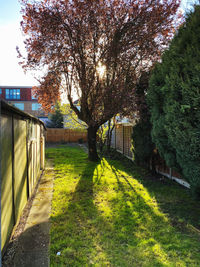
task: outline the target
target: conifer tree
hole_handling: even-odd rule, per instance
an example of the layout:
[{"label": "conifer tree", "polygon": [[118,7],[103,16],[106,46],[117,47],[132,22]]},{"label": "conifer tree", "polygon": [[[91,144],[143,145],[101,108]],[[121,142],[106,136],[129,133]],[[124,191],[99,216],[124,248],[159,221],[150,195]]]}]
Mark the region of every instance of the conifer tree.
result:
[{"label": "conifer tree", "polygon": [[188,14],[186,21],[180,29],[171,44],[169,49],[164,55],[162,59],[162,63],[157,64],[150,81],[150,89],[148,92],[148,102],[151,108],[151,120],[153,125],[152,136],[155,143],[160,153],[164,158],[169,167],[176,167],[181,171],[185,179],[189,182],[194,193],[200,198],[200,107],[200,44],[200,6],[196,5],[194,11]]},{"label": "conifer tree", "polygon": [[47,122],[47,127],[50,128],[63,128],[63,116],[60,105],[59,103],[56,103],[53,112],[50,113],[48,118],[49,120],[48,124]]}]

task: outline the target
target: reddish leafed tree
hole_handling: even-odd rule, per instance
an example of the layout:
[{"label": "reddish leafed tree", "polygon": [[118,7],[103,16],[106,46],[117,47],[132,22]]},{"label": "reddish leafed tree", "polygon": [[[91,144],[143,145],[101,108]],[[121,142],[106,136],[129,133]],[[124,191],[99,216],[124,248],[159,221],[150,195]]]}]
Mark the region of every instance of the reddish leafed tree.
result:
[{"label": "reddish leafed tree", "polygon": [[[67,96],[71,107],[80,119],[88,125],[89,160],[98,160],[96,148],[96,133],[100,126],[117,114],[123,112],[127,107],[134,106],[134,91],[141,73],[148,70],[155,61],[159,59],[162,52],[172,37],[180,19],[177,11],[181,0],[81,0],[48,0],[38,1],[22,0],[22,8],[23,20],[21,24],[23,32],[28,35],[25,43],[27,55],[23,62],[24,69],[31,69],[44,68],[46,72],[36,91],[40,102],[48,111],[54,105],[55,101],[59,99],[62,87]],[[73,96],[79,97],[80,110],[73,103]]]}]

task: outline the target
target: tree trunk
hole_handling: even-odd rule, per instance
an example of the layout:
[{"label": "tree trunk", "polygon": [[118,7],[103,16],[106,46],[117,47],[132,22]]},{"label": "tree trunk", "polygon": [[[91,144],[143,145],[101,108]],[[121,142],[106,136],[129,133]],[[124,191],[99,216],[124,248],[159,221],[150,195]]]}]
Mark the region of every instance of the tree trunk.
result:
[{"label": "tree trunk", "polygon": [[98,161],[99,159],[97,152],[96,141],[96,137],[98,128],[93,126],[89,126],[87,130],[88,146],[88,156],[89,160],[94,161]]},{"label": "tree trunk", "polygon": [[112,133],[115,126],[115,116],[113,119],[113,124],[111,127],[111,120],[108,121],[108,125],[107,140],[107,152],[110,153],[111,143]]},{"label": "tree trunk", "polygon": [[151,172],[154,176],[156,173],[156,158],[155,160],[156,156],[154,152],[153,151],[151,158]]}]

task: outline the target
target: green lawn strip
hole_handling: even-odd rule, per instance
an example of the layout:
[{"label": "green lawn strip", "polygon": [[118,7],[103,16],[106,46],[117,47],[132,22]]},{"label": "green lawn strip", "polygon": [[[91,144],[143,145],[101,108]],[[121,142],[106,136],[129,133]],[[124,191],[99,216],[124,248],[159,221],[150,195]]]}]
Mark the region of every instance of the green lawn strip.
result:
[{"label": "green lawn strip", "polygon": [[[145,266],[153,267],[158,266],[200,266],[200,236],[199,232],[200,220],[199,204],[191,199],[187,190],[167,180],[154,179],[144,170],[133,165],[130,161],[102,159],[98,164],[87,160],[87,155],[81,148],[61,146],[57,148],[48,148],[45,156],[54,160],[56,175],[54,183],[54,191],[52,204],[51,223],[50,263],[52,267],[61,266]],[[57,255],[58,251],[62,255]]]}]

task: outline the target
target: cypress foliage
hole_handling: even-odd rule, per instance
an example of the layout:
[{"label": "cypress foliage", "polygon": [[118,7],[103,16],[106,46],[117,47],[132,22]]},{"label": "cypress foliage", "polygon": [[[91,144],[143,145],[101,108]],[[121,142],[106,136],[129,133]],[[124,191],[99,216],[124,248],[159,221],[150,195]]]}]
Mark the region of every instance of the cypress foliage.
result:
[{"label": "cypress foliage", "polygon": [[152,142],[151,135],[151,124],[149,119],[147,117],[147,120],[139,120],[138,122],[133,128],[132,140],[133,148],[134,161],[139,165],[149,167],[151,157],[152,157],[153,150],[154,146]]},{"label": "cypress foliage", "polygon": [[182,26],[173,40],[169,48],[162,57],[162,63],[157,64],[151,77],[150,86],[147,97],[151,112],[151,121],[153,126],[152,131],[152,137],[161,155],[165,160],[168,166],[176,168],[181,172],[185,179],[189,182],[194,193],[200,198],[200,6],[196,5],[193,13],[189,14],[183,26]]},{"label": "cypress foliage", "polygon": [[136,164],[143,166],[149,167],[150,163],[150,160],[153,154],[154,144],[152,143],[151,132],[152,126],[150,120],[150,115],[149,110],[146,103],[146,92],[147,92],[150,73],[148,72],[149,73],[144,72],[141,76],[138,85],[137,83],[136,94],[137,99],[136,103],[138,111],[139,118],[137,122],[133,128],[132,141],[133,160],[134,160]]}]

